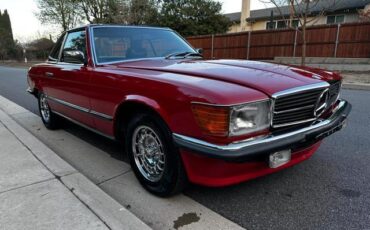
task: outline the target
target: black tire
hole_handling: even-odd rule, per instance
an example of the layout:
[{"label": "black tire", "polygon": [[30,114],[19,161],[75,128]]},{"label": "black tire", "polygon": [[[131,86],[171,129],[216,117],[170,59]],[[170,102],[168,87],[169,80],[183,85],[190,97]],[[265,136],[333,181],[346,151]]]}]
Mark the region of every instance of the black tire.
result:
[{"label": "black tire", "polygon": [[[40,116],[42,121],[46,128],[50,130],[54,130],[60,127],[60,117],[53,113],[49,106],[45,96],[46,95],[41,92],[38,96],[38,104]],[[49,115],[47,118],[44,114],[44,112],[46,112],[46,110]],[[43,105],[43,100],[45,100],[44,103],[45,103],[43,107],[42,103]]]},{"label": "black tire", "polygon": [[[125,146],[130,162],[132,168],[139,181],[145,189],[154,194],[161,197],[168,197],[181,192],[187,186],[187,178],[179,152],[173,143],[172,136],[170,131],[165,123],[161,119],[154,115],[148,114],[136,114],[129,122],[127,126],[125,138]],[[139,168],[135,160],[133,146],[134,141],[133,138],[135,131],[142,127],[147,127],[156,134],[163,147],[162,149],[165,157],[164,169],[161,176],[154,182],[146,178]]]}]

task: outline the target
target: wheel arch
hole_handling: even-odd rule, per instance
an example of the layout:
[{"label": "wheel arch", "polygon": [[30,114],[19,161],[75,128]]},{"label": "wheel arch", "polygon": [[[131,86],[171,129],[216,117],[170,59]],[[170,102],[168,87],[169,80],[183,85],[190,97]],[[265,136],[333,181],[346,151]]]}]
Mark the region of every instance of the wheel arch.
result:
[{"label": "wheel arch", "polygon": [[168,128],[170,130],[169,120],[169,116],[164,108],[156,101],[152,99],[143,96],[137,95],[131,95],[126,97],[116,108],[114,114],[114,135],[117,140],[122,140],[125,132],[125,128],[128,122],[132,117],[134,115],[141,112],[149,113],[154,115],[161,119]]},{"label": "wheel arch", "polygon": [[43,92],[37,89],[39,88],[34,87],[36,88],[30,89],[30,87],[27,91],[31,94],[36,98],[38,98],[40,93]]}]

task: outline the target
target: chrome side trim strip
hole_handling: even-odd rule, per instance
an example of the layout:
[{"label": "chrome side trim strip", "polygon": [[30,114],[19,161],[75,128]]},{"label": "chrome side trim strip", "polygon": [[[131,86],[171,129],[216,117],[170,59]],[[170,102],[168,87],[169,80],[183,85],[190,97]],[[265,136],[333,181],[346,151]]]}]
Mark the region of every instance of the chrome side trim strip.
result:
[{"label": "chrome side trim strip", "polygon": [[77,110],[87,113],[89,113],[90,110],[86,108],[78,106],[73,104],[56,98],[49,96],[47,96],[47,99],[49,99],[53,101],[63,105],[74,109]]},{"label": "chrome side trim strip", "polygon": [[114,119],[110,116],[102,113],[97,112],[93,110],[90,110],[90,114],[95,115],[95,116],[103,118],[107,120],[112,120]]},{"label": "chrome side trim strip", "polygon": [[71,122],[76,124],[82,127],[95,133],[105,137],[111,140],[115,140],[115,138],[113,136],[107,135],[97,130],[92,128],[77,121],[73,119],[58,112],[52,111],[54,113],[61,117],[62,117],[70,121]]},{"label": "chrome side trim strip", "polygon": [[52,101],[79,111],[90,114],[91,115],[96,116],[96,117],[110,121],[114,120],[113,119],[113,117],[108,115],[91,110],[88,109],[62,100],[52,97],[47,95],[46,97]]}]

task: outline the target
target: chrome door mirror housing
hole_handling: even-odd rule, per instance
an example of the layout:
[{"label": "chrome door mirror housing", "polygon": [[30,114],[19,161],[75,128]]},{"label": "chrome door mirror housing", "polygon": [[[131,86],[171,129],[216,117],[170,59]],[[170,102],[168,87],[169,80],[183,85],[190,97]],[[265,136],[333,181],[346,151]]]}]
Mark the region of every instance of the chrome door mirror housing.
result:
[{"label": "chrome door mirror housing", "polygon": [[197,53],[201,54],[202,56],[204,52],[205,51],[201,48],[196,48],[198,49],[195,49]]},{"label": "chrome door mirror housing", "polygon": [[87,59],[85,55],[82,51],[76,50],[65,50],[67,51],[63,51],[63,62],[78,64],[82,64],[87,65]]}]

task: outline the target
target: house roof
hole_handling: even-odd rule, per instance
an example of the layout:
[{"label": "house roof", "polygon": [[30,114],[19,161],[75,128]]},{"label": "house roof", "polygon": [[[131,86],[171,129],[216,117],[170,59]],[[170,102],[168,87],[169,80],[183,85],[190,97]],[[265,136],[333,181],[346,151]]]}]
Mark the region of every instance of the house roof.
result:
[{"label": "house roof", "polygon": [[[370,4],[370,0],[327,0],[323,1],[319,1],[317,4],[313,4],[310,10],[312,15],[320,12],[324,10],[328,13],[332,13],[337,12],[348,10],[361,9],[365,7],[366,5]],[[246,20],[252,21],[271,18],[271,11],[273,11],[275,17],[281,17],[281,13],[284,16],[289,16],[290,12],[290,6],[283,6],[279,9],[275,7],[257,10],[251,10],[251,16]],[[240,21],[241,12],[237,12],[224,15],[232,21]],[[304,9],[302,5],[296,5],[298,13],[300,9]]]},{"label": "house roof", "polygon": [[229,13],[224,15],[229,19],[229,20],[233,22],[240,21],[241,16],[241,12],[236,12],[234,13]]}]

